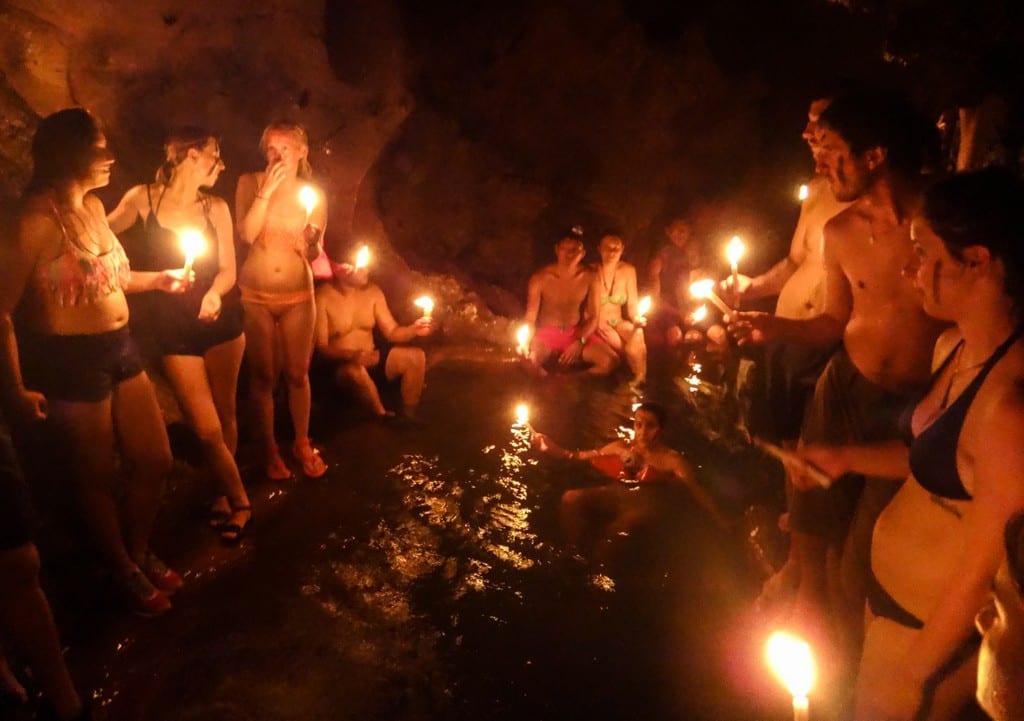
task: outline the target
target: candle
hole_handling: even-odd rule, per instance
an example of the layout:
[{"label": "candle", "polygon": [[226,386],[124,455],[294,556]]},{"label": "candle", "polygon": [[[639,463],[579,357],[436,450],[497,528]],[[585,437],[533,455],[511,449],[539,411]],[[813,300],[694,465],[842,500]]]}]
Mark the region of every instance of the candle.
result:
[{"label": "candle", "polygon": [[708,311],[706,304],[703,304],[690,314],[691,324],[697,324],[707,319]]},{"label": "candle", "polygon": [[739,292],[738,263],[745,252],[745,247],[743,242],[739,236],[733,236],[727,245],[726,252],[727,257],[730,263],[733,286],[733,303],[734,307],[739,307]]},{"label": "candle", "polygon": [[516,405],[515,410],[516,426],[525,427],[529,425],[530,417],[530,409],[527,403],[520,403]]},{"label": "candle", "polygon": [[728,306],[714,291],[714,281],[710,279],[706,279],[694,282],[690,286],[690,292],[693,297],[704,300],[708,300],[723,313],[730,313],[731,309]]},{"label": "candle", "polygon": [[521,355],[527,355],[529,351],[530,332],[530,328],[528,324],[523,324],[518,327],[516,334],[517,344],[517,352]]},{"label": "candle", "polygon": [[432,312],[434,308],[434,302],[429,296],[421,296],[414,301],[414,305],[422,309],[423,313],[423,318],[428,319],[432,318]]},{"label": "candle", "polygon": [[303,185],[299,192],[299,201],[304,206],[306,214],[306,223],[308,223],[313,210],[318,202],[318,195],[316,190],[310,185]]},{"label": "candle", "polygon": [[805,184],[800,184],[798,192],[798,200],[802,202],[808,198],[809,194],[809,187]]},{"label": "candle", "polygon": [[766,650],[768,661],[773,671],[782,681],[793,697],[794,721],[809,721],[809,694],[815,678],[815,665],[810,648],[806,642],[783,632],[775,632],[768,640]]},{"label": "candle", "polygon": [[637,308],[638,316],[639,316],[638,320],[644,319],[651,308],[652,300],[650,296],[644,296],[639,300]]},{"label": "candle", "polygon": [[204,235],[200,231],[193,229],[186,229],[179,234],[179,239],[180,245],[185,257],[184,272],[186,282],[188,282],[191,274],[195,258],[205,252],[206,248],[206,241]]},{"label": "candle", "polygon": [[363,245],[359,249],[356,255],[354,267],[358,270],[368,267],[370,259],[370,251],[367,245]]}]

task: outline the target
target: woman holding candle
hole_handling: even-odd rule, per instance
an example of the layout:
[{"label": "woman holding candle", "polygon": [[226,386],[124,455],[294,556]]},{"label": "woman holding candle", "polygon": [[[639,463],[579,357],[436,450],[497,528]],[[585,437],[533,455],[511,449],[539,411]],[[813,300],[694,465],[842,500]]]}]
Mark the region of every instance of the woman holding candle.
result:
[{"label": "woman holding candle", "polygon": [[[126,292],[157,290],[180,293],[186,285],[183,268],[158,272],[130,272],[125,252],[108,226],[102,204],[90,191],[107,185],[114,160],[98,122],[81,108],[58,111],[40,122],[32,146],[34,170],[18,216],[16,234],[8,260],[0,269],[0,337],[3,341],[4,381],[16,412],[25,418],[48,419],[62,438],[84,519],[95,541],[139,613],[153,616],[171,608],[167,595],[181,586],[183,580],[150,552],[149,537],[172,461],[169,443],[157,401],[129,332]],[[117,456],[129,475],[123,499],[115,499],[112,486],[118,469]],[[20,303],[20,327],[16,339],[11,314]]]},{"label": "woman holding candle", "polygon": [[[250,248],[239,275],[251,376],[251,389],[257,410],[257,422],[266,454],[266,476],[282,481],[291,475],[279,452],[274,435],[274,388],[282,370],[287,382],[289,407],[295,434],[292,452],[307,477],[320,477],[328,470],[317,449],[312,446],[308,433],[311,398],[308,372],[312,352],[315,321],[314,286],[310,263],[319,256],[328,210],[322,193],[311,183],[312,171],[308,161],[308,140],[304,129],[298,124],[280,123],[267,126],[259,143],[269,165],[262,171],[241,176],[235,197],[239,236]],[[305,186],[313,188],[320,201],[313,204],[302,193]]]},{"label": "woman holding candle", "polygon": [[1002,529],[1013,514],[1024,507],[1024,247],[1019,240],[1024,236],[1024,184],[1006,172],[992,170],[954,176],[930,189],[912,228],[916,257],[912,271],[927,313],[955,324],[937,341],[932,385],[903,417],[909,449],[899,443],[867,448],[807,448],[804,456],[835,476],[850,471],[909,478],[877,520],[872,540],[868,622],[857,687],[857,718],[863,721],[922,718],[950,720],[973,695],[977,639],[973,632],[973,617],[985,602],[1003,554]]},{"label": "woman holding candle", "polygon": [[[626,483],[617,482],[596,487],[569,490],[562,497],[563,524],[571,543],[579,548],[589,530],[596,530],[598,539],[610,539],[641,526],[664,506],[665,497],[660,494],[632,494],[636,484],[645,489],[675,485],[685,486],[694,499],[719,526],[727,525],[710,494],[697,482],[694,470],[683,454],[664,444],[662,437],[666,416],[664,408],[656,403],[647,402],[639,405],[634,413],[632,440],[618,439],[599,448],[588,450],[570,450],[563,448],[543,433],[531,433],[531,444],[545,454],[576,461],[587,461],[603,473]],[[599,528],[594,528],[594,520],[600,521]]]},{"label": "woman holding candle", "polygon": [[601,260],[597,268],[588,294],[589,318],[580,332],[580,337],[588,338],[596,331],[608,346],[625,358],[636,382],[643,382],[646,377],[647,354],[643,331],[646,321],[639,313],[636,270],[634,266],[621,260],[624,244],[620,237],[606,234],[601,240],[598,248]]},{"label": "woman holding candle", "polygon": [[[241,361],[245,346],[242,310],[235,283],[236,271],[232,222],[226,201],[201,190],[213,186],[224,168],[217,139],[202,128],[185,128],[172,133],[165,143],[166,160],[157,172],[156,182],[131,188],[107,219],[116,234],[136,224],[141,225],[141,243],[127,245],[133,268],[153,269],[191,262],[196,280],[182,295],[152,294],[143,316],[144,324],[139,333],[152,333],[166,373],[185,418],[198,437],[222,495],[211,506],[212,521],[226,543],[239,541],[251,518],[251,506],[234,458],[238,437],[235,399]],[[195,248],[184,247],[190,236],[194,236]]]}]

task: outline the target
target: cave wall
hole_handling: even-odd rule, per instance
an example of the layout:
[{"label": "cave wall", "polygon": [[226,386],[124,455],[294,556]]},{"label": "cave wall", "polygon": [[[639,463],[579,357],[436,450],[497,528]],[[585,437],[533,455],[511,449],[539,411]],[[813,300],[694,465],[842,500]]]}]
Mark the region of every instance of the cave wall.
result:
[{"label": "cave wall", "polygon": [[[28,144],[38,118],[71,104],[87,107],[103,121],[118,161],[110,188],[100,193],[109,207],[129,185],[148,180],[162,160],[162,138],[169,129],[182,124],[200,124],[219,134],[227,169],[215,191],[231,200],[238,175],[263,165],[256,146],[262,128],[271,120],[288,119],[303,123],[311,134],[313,167],[325,176],[330,192],[331,209],[328,243],[337,248],[348,242],[356,198],[364,177],[413,105],[406,88],[402,31],[394,7],[385,0],[355,0],[325,8],[322,0],[201,1],[197,0],[10,0],[0,6],[0,192],[8,201],[18,193],[28,171]],[[331,53],[324,41],[329,25],[334,48],[345,47],[344,53]]]},{"label": "cave wall", "polygon": [[[582,223],[591,249],[605,231],[624,235],[628,260],[645,265],[671,215],[695,212],[699,236],[717,260],[724,240],[739,231],[752,242],[744,270],[767,267],[784,251],[796,212],[793,191],[811,170],[800,135],[807,98],[799,73],[821,75],[828,62],[796,62],[801,46],[822,24],[805,9],[819,0],[779,0],[806,22],[790,25],[782,40],[760,31],[773,11],[734,12],[746,0],[724,0],[728,8],[688,6],[671,29],[635,0],[524,0],[514,3],[395,0],[220,0],[8,0],[0,4],[0,200],[16,197],[28,171],[27,146],[38,117],[74,103],[89,107],[104,121],[118,162],[110,188],[100,191],[109,208],[128,186],[149,179],[162,158],[161,137],[172,126],[196,122],[220,133],[227,169],[216,191],[230,200],[238,174],[262,166],[256,145],[262,127],[272,119],[295,119],[309,128],[313,165],[326,178],[331,205],[327,244],[332,256],[344,259],[356,243],[369,242],[378,250],[378,280],[392,293],[435,292],[452,317],[481,318],[489,308],[511,317],[520,313],[530,271],[548,261],[560,228]],[[832,29],[849,22],[832,7]],[[399,318],[416,311],[395,298]]]}]

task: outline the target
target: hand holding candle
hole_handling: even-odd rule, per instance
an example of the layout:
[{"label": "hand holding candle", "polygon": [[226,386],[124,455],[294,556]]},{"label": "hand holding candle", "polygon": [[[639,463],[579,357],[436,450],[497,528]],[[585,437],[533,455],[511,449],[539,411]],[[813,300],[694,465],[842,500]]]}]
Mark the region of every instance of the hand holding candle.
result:
[{"label": "hand holding candle", "polygon": [[306,215],[305,223],[309,224],[310,218],[314,209],[318,203],[319,198],[316,190],[311,185],[303,185],[299,192],[299,201],[304,206]]},{"label": "hand holding candle", "polygon": [[516,332],[517,346],[517,353],[525,358],[529,354],[530,332],[530,328],[528,324],[521,324]]},{"label": "hand holding candle", "polygon": [[714,291],[714,281],[710,279],[706,279],[692,283],[689,289],[691,295],[695,298],[702,300],[708,300],[723,313],[727,314],[732,311],[729,307]]},{"label": "hand holding candle", "polygon": [[690,324],[695,325],[700,323],[706,319],[708,315],[708,310],[706,304],[702,304],[690,314]]},{"label": "hand holding candle", "polygon": [[357,271],[368,267],[370,260],[370,251],[368,245],[362,245],[359,249],[356,255],[355,260],[354,267]]},{"label": "hand holding candle", "polygon": [[193,265],[196,257],[202,254],[206,251],[206,241],[204,236],[200,231],[193,229],[186,229],[179,234],[179,240],[181,248],[185,257],[184,272],[184,281],[190,284]]},{"label": "hand holding candle", "polygon": [[768,661],[774,673],[783,681],[793,698],[794,721],[809,721],[809,694],[813,685],[816,671],[813,656],[807,643],[784,632],[776,632],[769,638],[766,649]]},{"label": "hand holding candle", "polygon": [[726,249],[726,254],[730,264],[732,280],[733,296],[733,306],[739,308],[739,282],[738,263],[745,253],[745,245],[739,236],[733,236],[729,242]]},{"label": "hand holding candle", "polygon": [[422,296],[414,300],[414,304],[421,309],[423,313],[422,317],[428,320],[432,318],[432,314],[434,307],[434,301],[429,296]]},{"label": "hand holding candle", "polygon": [[522,427],[528,427],[530,420],[530,407],[525,403],[520,403],[516,405],[515,410],[516,425]]},{"label": "hand holding candle", "polygon": [[641,298],[638,303],[637,309],[638,317],[635,319],[638,324],[643,325],[646,323],[646,317],[652,306],[652,300],[649,295]]}]

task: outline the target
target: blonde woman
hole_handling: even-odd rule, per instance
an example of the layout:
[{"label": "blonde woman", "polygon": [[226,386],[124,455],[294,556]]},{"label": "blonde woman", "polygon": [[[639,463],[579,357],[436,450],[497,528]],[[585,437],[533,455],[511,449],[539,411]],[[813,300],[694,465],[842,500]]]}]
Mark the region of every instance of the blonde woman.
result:
[{"label": "blonde woman", "polygon": [[[309,144],[305,130],[298,124],[279,123],[266,127],[259,145],[268,162],[265,170],[241,176],[236,191],[236,213],[239,236],[249,250],[239,274],[253,399],[256,407],[258,427],[265,454],[267,477],[281,481],[291,475],[279,452],[274,435],[274,386],[283,371],[287,384],[288,403],[295,435],[292,454],[308,477],[320,477],[328,470],[317,449],[312,446],[308,433],[311,399],[308,372],[313,346],[315,318],[313,273],[309,264],[319,256],[328,211],[323,192],[312,182],[312,171],[308,161]],[[304,186],[309,186],[315,194],[315,204],[310,210],[299,196]]]}]

